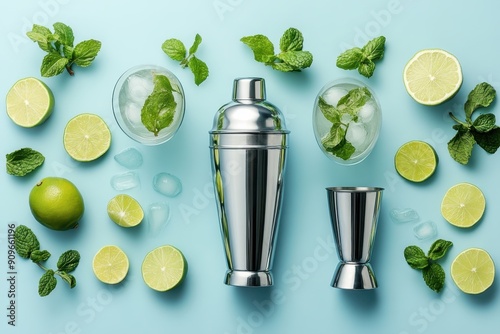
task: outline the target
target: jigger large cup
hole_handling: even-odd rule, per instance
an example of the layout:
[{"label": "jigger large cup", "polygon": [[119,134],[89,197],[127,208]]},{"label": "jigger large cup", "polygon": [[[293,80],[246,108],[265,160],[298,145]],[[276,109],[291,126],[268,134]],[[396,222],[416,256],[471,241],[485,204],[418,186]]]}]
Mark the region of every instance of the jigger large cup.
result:
[{"label": "jigger large cup", "polygon": [[326,187],[334,238],[337,248],[338,255],[341,261],[336,268],[331,284],[334,287],[344,289],[372,289],[377,287],[377,282],[371,266],[369,262],[375,237],[383,188],[371,187]]}]

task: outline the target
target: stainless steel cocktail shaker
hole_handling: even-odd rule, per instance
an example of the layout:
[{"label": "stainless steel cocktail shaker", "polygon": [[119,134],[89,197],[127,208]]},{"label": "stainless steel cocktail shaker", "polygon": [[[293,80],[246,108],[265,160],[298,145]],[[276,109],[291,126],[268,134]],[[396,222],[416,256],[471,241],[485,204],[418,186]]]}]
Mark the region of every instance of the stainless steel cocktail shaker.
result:
[{"label": "stainless steel cocktail shaker", "polygon": [[237,286],[269,286],[274,283],[271,272],[274,248],[276,243],[282,197],[283,179],[289,130],[285,129],[284,117],[277,107],[265,101],[265,83],[263,78],[240,78],[234,80],[232,101],[226,104],[219,109],[214,118],[213,128],[210,132],[210,143],[213,177],[221,231],[228,267],[225,279],[225,284]]}]

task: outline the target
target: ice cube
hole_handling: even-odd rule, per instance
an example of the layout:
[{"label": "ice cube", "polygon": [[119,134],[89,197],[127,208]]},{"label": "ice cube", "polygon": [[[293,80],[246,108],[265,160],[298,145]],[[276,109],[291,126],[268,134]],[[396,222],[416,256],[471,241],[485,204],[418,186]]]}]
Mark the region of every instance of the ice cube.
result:
[{"label": "ice cube", "polygon": [[337,106],[338,103],[340,99],[344,96],[348,94],[348,92],[346,89],[334,86],[330,88],[322,94],[322,96],[326,103],[333,106]]},{"label": "ice cube", "polygon": [[437,228],[436,224],[432,221],[425,221],[414,226],[413,230],[414,234],[417,239],[422,240],[434,238],[437,236]]},{"label": "ice cube", "polygon": [[375,103],[370,100],[365,103],[358,112],[359,121],[363,123],[367,123],[370,122],[374,115],[376,108]]},{"label": "ice cube", "polygon": [[168,223],[170,219],[170,208],[167,202],[158,202],[149,204],[147,214],[147,225],[150,236],[156,236],[165,228]]},{"label": "ice cube", "polygon": [[143,157],[142,155],[136,148],[130,147],[115,155],[114,157],[115,161],[116,161],[122,166],[129,169],[136,169],[140,167],[142,165],[143,161]]},{"label": "ice cube", "polygon": [[114,175],[111,179],[111,186],[117,191],[122,191],[132,189],[140,186],[140,181],[138,173],[137,173],[133,171],[123,173]]},{"label": "ice cube", "polygon": [[141,111],[142,107],[137,103],[133,102],[128,102],[124,107],[125,118],[133,125],[140,125],[142,124],[141,115]]},{"label": "ice cube", "polygon": [[398,224],[403,223],[414,222],[418,222],[420,219],[419,215],[414,209],[408,208],[404,208],[406,209],[394,209],[390,211],[390,216],[393,222]]},{"label": "ice cube", "polygon": [[350,142],[355,148],[359,148],[360,147],[364,144],[367,137],[367,132],[363,124],[355,122],[351,122],[348,127],[346,134],[346,140]]},{"label": "ice cube", "polygon": [[154,84],[151,78],[149,72],[147,75],[135,74],[127,78],[127,98],[132,100],[138,103],[144,103],[147,97],[153,92]]},{"label": "ice cube", "polygon": [[174,197],[181,193],[182,189],[182,184],[179,178],[174,175],[167,173],[163,172],[155,175],[153,179],[153,188],[159,193],[169,197]]}]

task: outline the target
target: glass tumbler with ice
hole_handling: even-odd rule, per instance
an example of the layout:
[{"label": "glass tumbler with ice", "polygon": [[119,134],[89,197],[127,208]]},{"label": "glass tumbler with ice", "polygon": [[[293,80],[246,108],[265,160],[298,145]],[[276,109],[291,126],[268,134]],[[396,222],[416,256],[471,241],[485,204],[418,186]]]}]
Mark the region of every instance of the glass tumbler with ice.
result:
[{"label": "glass tumbler with ice", "polygon": [[[163,143],[169,140],[175,135],[181,124],[184,116],[185,104],[184,92],[181,83],[175,75],[165,68],[153,65],[142,65],[131,68],[121,75],[114,88],[112,99],[112,103],[114,115],[117,122],[122,131],[137,142],[147,145],[155,145]],[[169,107],[175,107],[172,118],[167,126],[163,128],[157,133],[148,130],[143,121],[143,108],[148,98],[153,92],[155,85],[154,81],[156,76],[166,76],[172,89],[173,101],[169,101]],[[159,100],[158,104],[159,108],[155,122],[161,123],[162,114],[166,110]]]},{"label": "glass tumbler with ice", "polygon": [[321,89],[315,100],[313,114],[313,126],[316,139],[319,146],[325,155],[340,164],[349,165],[358,163],[365,159],[372,150],[378,138],[381,125],[381,110],[380,105],[373,91],[362,82],[354,79],[345,78],[330,82]]}]

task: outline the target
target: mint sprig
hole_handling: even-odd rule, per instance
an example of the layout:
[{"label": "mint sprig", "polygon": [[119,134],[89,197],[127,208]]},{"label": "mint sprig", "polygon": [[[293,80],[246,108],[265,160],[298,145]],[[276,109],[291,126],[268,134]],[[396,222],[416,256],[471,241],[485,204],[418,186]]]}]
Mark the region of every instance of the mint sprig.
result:
[{"label": "mint sprig", "polygon": [[326,151],[344,160],[348,160],[352,155],[356,149],[346,138],[347,131],[350,124],[358,121],[358,112],[372,96],[369,90],[365,87],[358,87],[351,90],[344,96],[340,99],[336,106],[328,104],[323,97],[319,97],[318,105],[325,118],[332,123],[331,129],[327,135],[321,139],[322,144]]},{"label": "mint sprig", "polygon": [[33,149],[29,148],[22,148],[13,152],[6,154],[6,170],[8,174],[16,176],[24,176],[30,173],[43,164],[45,157],[39,152]]},{"label": "mint sprig", "polygon": [[472,116],[477,109],[489,107],[494,100],[496,95],[496,90],[489,84],[484,82],[479,84],[469,93],[468,98],[464,106],[465,116],[465,121],[461,121],[450,112],[449,115],[456,123],[453,127],[457,132],[453,138],[448,143],[448,150],[452,158],[461,164],[467,164],[472,154],[473,148],[476,143],[487,152],[491,154],[495,153],[500,146],[500,129],[496,124],[496,118],[494,114],[489,113],[481,114],[474,121]]},{"label": "mint sprig", "polygon": [[40,71],[43,77],[49,77],[58,75],[66,69],[68,73],[72,76],[74,75],[73,66],[87,67],[92,63],[100,50],[101,46],[101,42],[93,39],[82,41],[74,46],[74,37],[73,30],[67,25],[60,22],[53,23],[54,32],[43,26],[34,24],[31,31],[28,31],[26,34],[32,41],[38,43],[39,47],[48,54],[43,58]]},{"label": "mint sprig", "polygon": [[385,45],[386,38],[383,36],[379,36],[369,41],[363,48],[355,47],[347,50],[338,56],[336,63],[337,67],[347,70],[352,70],[357,69],[360,74],[368,78],[372,77],[376,66],[374,62],[384,57]]},{"label": "mint sprig", "polygon": [[193,44],[190,48],[188,52],[183,42],[179,40],[174,38],[166,40],[162,45],[162,49],[170,58],[174,60],[179,61],[182,68],[189,67],[194,76],[195,85],[199,85],[206,80],[209,75],[209,70],[207,64],[195,56],[196,51],[197,52],[198,48],[202,41],[202,37],[198,34],[196,34]]},{"label": "mint sprig", "polygon": [[80,255],[78,251],[74,250],[68,250],[61,255],[57,263],[57,269],[55,270],[47,268],[42,264],[50,258],[51,254],[45,250],[40,250],[40,244],[37,238],[31,229],[23,225],[20,225],[16,227],[14,234],[16,251],[20,257],[29,259],[40,267],[44,272],[39,281],[38,292],[41,297],[46,296],[54,290],[57,284],[56,276],[60,277],[69,284],[70,288],[74,288],[76,285],[76,278],[69,273],[76,269],[80,260]]},{"label": "mint sprig", "polygon": [[159,131],[171,125],[174,119],[174,116],[177,104],[173,95],[174,91],[180,94],[180,91],[178,87],[173,87],[169,79],[164,75],[158,74],[154,74],[153,77],[154,86],[153,91],[147,98],[141,110],[141,120],[144,126],[151,132],[153,132],[154,136],[158,136]]},{"label": "mint sprig", "polygon": [[444,287],[445,279],[445,273],[442,267],[436,261],[444,257],[448,250],[453,244],[452,242],[438,238],[431,246],[426,256],[424,252],[420,247],[414,245],[406,247],[404,251],[404,256],[409,266],[414,269],[418,270],[422,270],[423,277],[426,285],[434,291],[439,292]]},{"label": "mint sprig", "polygon": [[302,33],[298,30],[294,28],[289,28],[284,33],[280,40],[279,48],[281,52],[275,54],[273,43],[265,36],[260,34],[251,36],[242,37],[240,40],[252,49],[255,60],[273,68],[273,69],[284,72],[300,71],[311,66],[313,61],[313,55],[308,51],[303,51],[303,45],[304,39]]}]

